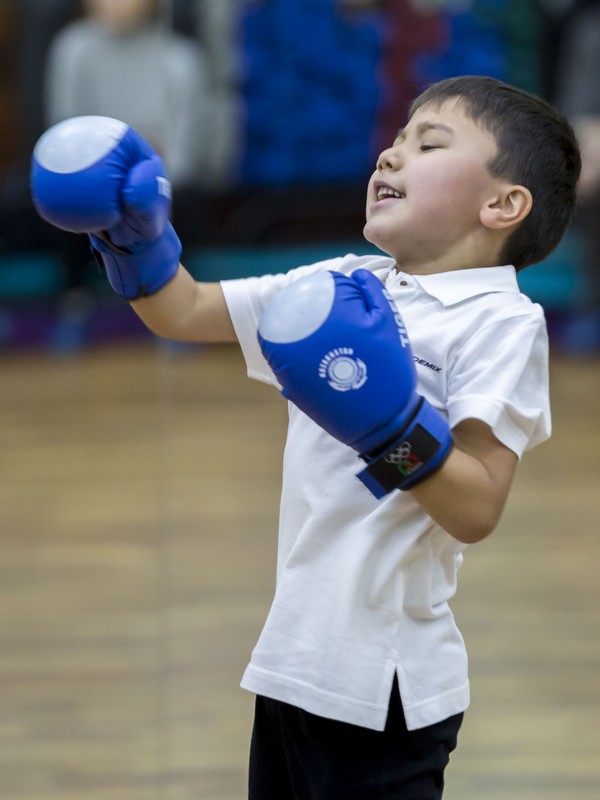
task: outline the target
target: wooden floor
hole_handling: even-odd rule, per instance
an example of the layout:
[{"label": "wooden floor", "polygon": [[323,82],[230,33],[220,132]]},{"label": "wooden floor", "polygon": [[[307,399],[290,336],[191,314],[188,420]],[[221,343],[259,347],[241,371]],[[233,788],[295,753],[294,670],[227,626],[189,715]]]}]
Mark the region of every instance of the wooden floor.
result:
[{"label": "wooden floor", "polygon": [[[147,341],[92,351],[69,361],[28,353],[3,355],[0,362],[0,800],[243,800],[253,699],[237,686],[267,611],[272,593],[280,465],[286,410],[277,392],[247,379],[237,350],[227,347],[177,349]],[[524,459],[506,514],[496,534],[468,552],[454,608],[470,650],[473,701],[447,776],[446,800],[600,800],[600,363],[553,362],[554,438]]]}]

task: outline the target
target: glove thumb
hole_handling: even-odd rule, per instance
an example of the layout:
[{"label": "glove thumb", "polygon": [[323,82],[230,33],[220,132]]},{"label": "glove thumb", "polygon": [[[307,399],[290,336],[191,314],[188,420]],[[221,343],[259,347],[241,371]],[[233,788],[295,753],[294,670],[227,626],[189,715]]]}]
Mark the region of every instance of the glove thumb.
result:
[{"label": "glove thumb", "polygon": [[122,193],[122,198],[130,226],[139,232],[142,238],[149,240],[154,240],[162,234],[166,226],[169,216],[171,204],[171,185],[166,175],[163,163],[159,156],[154,154],[149,158],[144,159],[132,167],[126,178]]},{"label": "glove thumb", "polygon": [[390,303],[386,296],[387,294],[386,290],[379,278],[370,271],[363,269],[358,269],[353,272],[351,276],[357,285],[362,294],[367,310],[373,313],[382,313],[389,307]]}]

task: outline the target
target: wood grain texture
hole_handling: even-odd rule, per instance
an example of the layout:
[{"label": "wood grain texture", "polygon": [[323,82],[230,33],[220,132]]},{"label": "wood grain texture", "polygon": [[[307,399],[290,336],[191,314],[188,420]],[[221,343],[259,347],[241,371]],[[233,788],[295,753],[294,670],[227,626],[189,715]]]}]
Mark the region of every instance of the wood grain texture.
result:
[{"label": "wood grain texture", "polygon": [[[239,689],[239,681],[266,614],[273,591],[280,466],[286,419],[286,406],[275,390],[246,379],[240,354],[232,347],[185,348],[144,343],[94,350],[69,361],[28,353],[5,354],[1,359],[0,506],[0,798],[10,800],[243,800],[253,698]],[[492,537],[468,551],[454,607],[470,651],[473,701],[447,775],[447,800],[598,800],[600,796],[600,645],[599,514],[600,364],[555,361],[552,366],[555,434],[551,440],[524,457],[502,524]]]}]

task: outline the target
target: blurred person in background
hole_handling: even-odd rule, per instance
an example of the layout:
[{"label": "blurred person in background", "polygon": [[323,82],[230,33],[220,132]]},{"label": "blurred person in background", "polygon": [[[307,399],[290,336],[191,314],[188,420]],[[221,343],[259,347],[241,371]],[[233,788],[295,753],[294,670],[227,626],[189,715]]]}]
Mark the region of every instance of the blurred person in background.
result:
[{"label": "blurred person in background", "polygon": [[209,158],[205,179],[218,190],[233,186],[239,178],[239,165],[231,155],[241,148],[242,124],[241,83],[243,70],[240,25],[240,15],[248,0],[172,0],[173,14],[176,19],[178,4],[188,8],[188,26],[182,25],[181,32],[193,32],[206,55],[210,69],[213,118],[211,122],[212,135],[207,143]]},{"label": "blurred person in background", "polygon": [[[121,119],[140,131],[163,158],[173,185],[175,219],[180,219],[183,243],[188,244],[192,234],[201,235],[205,192],[216,184],[220,177],[214,168],[210,150],[214,135],[211,125],[215,117],[211,92],[211,77],[206,55],[198,42],[173,30],[168,17],[169,3],[165,0],[83,0],[83,15],[63,27],[52,41],[47,60],[44,89],[46,126],[74,116],[97,115]],[[66,353],[86,343],[93,309],[92,294],[86,287],[83,265],[91,260],[85,237],[65,236],[59,243],[66,270],[66,285],[50,344],[54,350]],[[180,209],[185,209],[187,219],[181,219]]]}]

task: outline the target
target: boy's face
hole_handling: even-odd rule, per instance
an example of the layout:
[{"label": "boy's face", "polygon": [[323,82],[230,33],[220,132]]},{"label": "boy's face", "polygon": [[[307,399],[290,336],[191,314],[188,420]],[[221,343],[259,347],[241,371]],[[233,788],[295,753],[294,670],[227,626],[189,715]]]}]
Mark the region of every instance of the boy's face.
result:
[{"label": "boy's face", "polygon": [[481,235],[485,229],[480,220],[480,212],[485,203],[496,195],[503,180],[492,176],[487,167],[497,150],[494,138],[465,115],[455,100],[449,100],[438,109],[423,107],[416,111],[406,127],[399,134],[393,145],[381,154],[368,187],[365,238],[395,258],[400,269],[417,273],[489,265],[489,241]]},{"label": "boy's face", "polygon": [[125,33],[140,26],[150,18],[157,5],[155,0],[87,0],[87,11],[113,33]]}]

